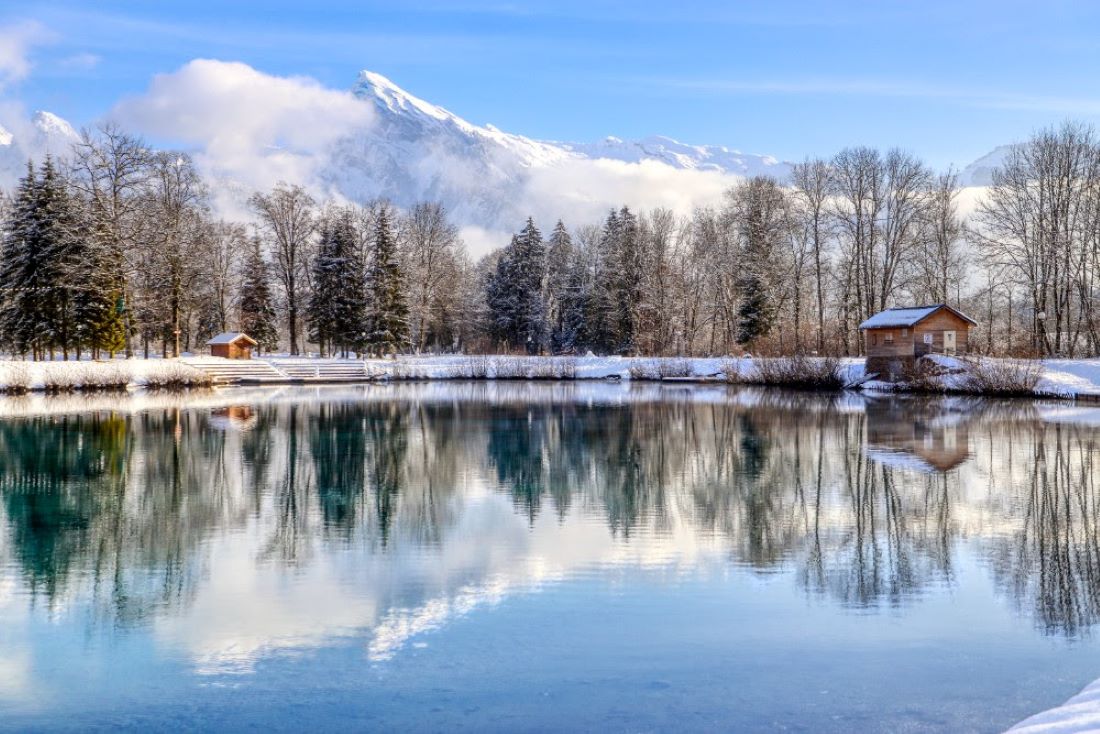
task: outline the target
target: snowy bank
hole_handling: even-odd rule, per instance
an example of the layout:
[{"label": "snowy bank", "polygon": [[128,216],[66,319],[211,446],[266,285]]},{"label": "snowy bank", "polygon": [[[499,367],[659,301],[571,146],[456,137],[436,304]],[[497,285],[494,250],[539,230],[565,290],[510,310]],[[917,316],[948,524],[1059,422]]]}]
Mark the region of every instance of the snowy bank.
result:
[{"label": "snowy bank", "polygon": [[58,392],[120,389],[152,387],[186,387],[210,385],[211,379],[205,372],[176,360],[168,359],[139,359],[135,358],[105,361],[0,361],[0,391],[14,393],[33,391]]},{"label": "snowy bank", "polygon": [[[835,365],[839,386],[854,386],[864,378],[863,359],[829,360],[814,358],[708,358],[604,357],[590,356],[571,357],[481,356],[451,355],[426,357],[400,357],[395,360],[367,360],[368,370],[382,379],[408,380],[479,379],[515,379],[586,380],[611,379],[645,381],[720,381],[744,384],[770,384],[777,370],[766,370],[767,366],[803,361],[808,365]],[[270,361],[278,370],[280,359],[274,359]]]},{"label": "snowy bank", "polygon": [[1014,726],[1008,731],[1017,734],[1076,734],[1100,731],[1100,679],[1090,684],[1078,694],[1060,706],[1053,708],[1030,717]]}]

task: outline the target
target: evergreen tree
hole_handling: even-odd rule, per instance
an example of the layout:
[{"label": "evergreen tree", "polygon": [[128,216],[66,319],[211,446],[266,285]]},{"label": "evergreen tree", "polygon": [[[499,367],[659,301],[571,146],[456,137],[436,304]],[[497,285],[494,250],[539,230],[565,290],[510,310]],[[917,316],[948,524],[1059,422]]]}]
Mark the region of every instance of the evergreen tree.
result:
[{"label": "evergreen tree", "polygon": [[573,350],[576,334],[575,329],[568,319],[571,309],[571,282],[575,258],[573,248],[572,240],[562,221],[559,219],[548,241],[547,270],[547,295],[548,311],[547,315],[550,332],[549,341],[551,351],[557,354]]},{"label": "evergreen tree", "polygon": [[39,358],[59,347],[67,359],[71,350],[77,348],[82,334],[86,334],[91,330],[92,315],[79,306],[90,299],[86,292],[96,268],[77,203],[69,193],[66,183],[49,156],[36,176],[32,163],[28,165],[28,172],[17,189],[12,219],[4,249],[4,262],[0,277],[4,306],[1,321],[5,340],[14,351]]},{"label": "evergreen tree", "polygon": [[21,179],[14,194],[3,249],[3,260],[0,269],[0,332],[6,345],[14,352],[25,355],[29,350],[36,359],[42,342],[37,338],[42,318],[36,307],[42,302],[37,297],[36,266],[40,259],[40,238],[37,212],[38,192],[38,179],[32,162],[28,162],[26,175]]},{"label": "evergreen tree", "polygon": [[322,224],[320,245],[313,264],[313,289],[307,309],[311,338],[319,344],[323,353],[327,344],[333,352],[340,351],[346,355],[349,349],[358,349],[365,345],[367,305],[364,267],[359,257],[358,239],[350,212],[345,211],[329,217]]},{"label": "evergreen tree", "polygon": [[737,342],[751,348],[755,341],[770,332],[775,316],[770,286],[765,275],[773,266],[779,244],[787,230],[787,212],[782,191],[774,180],[764,177],[756,177],[737,188],[731,194],[735,208],[739,243],[741,275],[736,282],[741,301],[737,310]]},{"label": "evergreen tree", "polygon": [[645,262],[637,218],[625,205],[619,212],[619,227],[613,261],[614,310],[617,339],[614,350],[621,354],[633,354],[637,352],[637,339],[640,322],[640,310],[644,296]]},{"label": "evergreen tree", "polygon": [[86,250],[86,265],[76,273],[73,282],[75,289],[74,315],[76,324],[78,348],[85,347],[91,350],[95,358],[104,350],[112,357],[125,348],[125,335],[122,263],[115,250],[110,245],[110,235],[108,225],[100,207],[93,200],[90,215],[91,229]]},{"label": "evergreen tree", "polygon": [[773,316],[770,300],[766,289],[760,277],[749,270],[740,281],[741,300],[737,313],[737,343],[750,347],[758,338],[767,334],[771,328]]},{"label": "evergreen tree", "polygon": [[309,339],[319,345],[321,355],[326,356],[326,346],[335,347],[338,333],[337,318],[339,296],[336,286],[338,279],[338,273],[345,265],[340,258],[339,247],[331,219],[326,219],[321,224],[319,246],[311,267],[312,275],[312,289],[306,311]]},{"label": "evergreen tree", "polygon": [[501,256],[487,286],[487,300],[494,335],[513,349],[524,348],[531,354],[538,354],[546,349],[549,335],[547,305],[547,266],[546,249],[541,234],[530,217],[523,230],[514,237]]},{"label": "evergreen tree", "polygon": [[618,290],[622,281],[618,272],[620,256],[621,224],[619,216],[615,210],[611,210],[602,230],[595,259],[595,271],[591,290],[585,302],[585,341],[588,348],[600,353],[612,353],[617,351],[621,340]]},{"label": "evergreen tree", "polygon": [[245,261],[239,301],[240,317],[239,321],[241,330],[256,340],[260,351],[272,351],[278,347],[278,333],[276,327],[276,315],[270,287],[270,274],[268,266],[263,257],[259,237],[253,237]]},{"label": "evergreen tree", "polygon": [[382,205],[377,214],[371,251],[371,261],[367,276],[367,295],[370,301],[369,327],[366,340],[369,349],[382,354],[394,353],[409,344],[409,316],[403,285],[403,276],[397,259],[396,240],[391,228],[389,208]]}]

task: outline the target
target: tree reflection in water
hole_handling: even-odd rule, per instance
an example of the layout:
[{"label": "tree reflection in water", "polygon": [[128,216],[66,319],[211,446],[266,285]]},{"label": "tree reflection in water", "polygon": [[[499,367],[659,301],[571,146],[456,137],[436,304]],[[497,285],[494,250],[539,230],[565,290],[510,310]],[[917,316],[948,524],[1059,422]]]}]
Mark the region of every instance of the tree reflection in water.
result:
[{"label": "tree reflection in water", "polygon": [[29,594],[49,606],[80,596],[114,624],[134,624],[160,611],[189,603],[212,563],[205,541],[256,524],[266,533],[258,562],[300,567],[331,547],[361,547],[371,554],[441,546],[462,520],[462,499],[483,490],[509,497],[516,512],[532,527],[546,513],[560,525],[597,519],[616,542],[628,544],[686,529],[697,537],[720,538],[731,562],[756,573],[790,572],[813,597],[865,610],[913,603],[928,590],[953,583],[957,545],[977,542],[999,588],[1050,634],[1080,635],[1100,617],[1100,546],[1098,542],[1097,429],[1042,424],[1030,404],[903,399],[852,400],[758,391],[693,391],[619,388],[590,395],[530,385],[512,388],[467,387],[449,392],[414,386],[206,409],[164,409],[131,414],[105,412],[0,420],[0,487],[4,551]]}]

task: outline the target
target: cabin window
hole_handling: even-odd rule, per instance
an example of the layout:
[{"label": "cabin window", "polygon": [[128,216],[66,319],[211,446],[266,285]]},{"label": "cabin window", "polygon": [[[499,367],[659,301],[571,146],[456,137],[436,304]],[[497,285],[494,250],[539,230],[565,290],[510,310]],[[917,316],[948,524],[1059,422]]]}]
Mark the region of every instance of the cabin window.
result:
[{"label": "cabin window", "polygon": [[894,336],[892,330],[884,333],[884,344],[892,344],[894,340]]},{"label": "cabin window", "polygon": [[933,334],[929,333],[925,333],[923,337],[924,344],[929,345],[933,345]]},{"label": "cabin window", "polygon": [[908,337],[909,333],[907,328],[903,328],[901,331],[901,335],[903,338]]}]

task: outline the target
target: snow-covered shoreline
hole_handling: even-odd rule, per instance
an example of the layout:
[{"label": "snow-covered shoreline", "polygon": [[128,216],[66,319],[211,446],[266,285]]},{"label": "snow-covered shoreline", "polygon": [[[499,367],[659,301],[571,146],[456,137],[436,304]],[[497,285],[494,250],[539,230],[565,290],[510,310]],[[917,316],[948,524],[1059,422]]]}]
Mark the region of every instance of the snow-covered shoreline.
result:
[{"label": "snow-covered shoreline", "polygon": [[1100,679],[1088,685],[1079,693],[1061,705],[1036,714],[1020,722],[1007,731],[1012,734],[1079,734],[1100,731]]},{"label": "snow-covered shoreline", "polygon": [[[252,361],[271,368],[271,384],[295,382],[290,376],[301,372],[302,366],[318,367],[322,380],[324,368],[355,366],[362,369],[362,381],[525,380],[600,380],[732,383],[754,384],[756,367],[762,359],[720,357],[698,358],[600,357],[540,357],[457,355],[436,356],[403,356],[396,359],[355,359],[267,356]],[[0,392],[57,392],[172,386],[198,386],[210,383],[210,376],[204,369],[219,365],[239,365],[243,363],[208,356],[181,359],[140,358],[97,361],[33,361],[0,360]],[[1100,399],[1100,358],[1096,359],[1053,359],[1034,362],[1018,361],[1039,370],[1033,393],[1036,398]],[[920,392],[907,385],[867,379],[863,358],[845,358],[838,361],[837,372],[846,388],[878,392]],[[959,392],[958,375],[966,366],[949,358],[938,358],[950,370],[933,387],[943,392]]]},{"label": "snow-covered shoreline", "polygon": [[209,376],[201,370],[175,359],[134,359],[66,361],[30,361],[0,360],[0,393],[92,391],[166,387],[188,387],[209,385],[211,381]]}]

